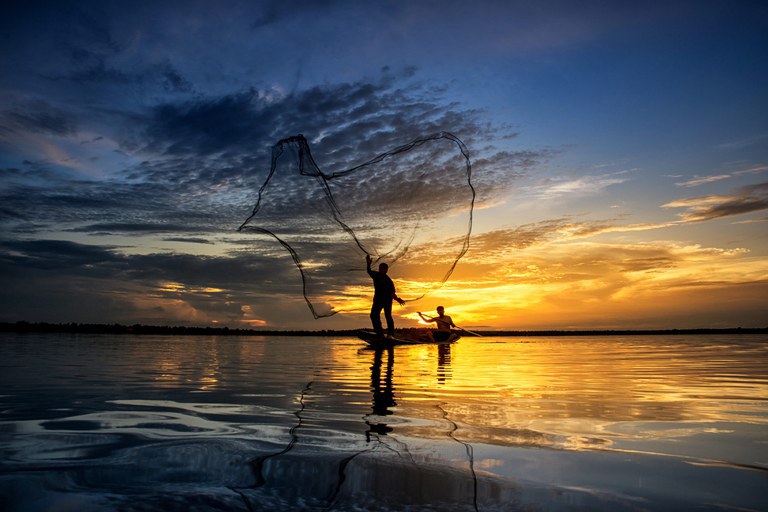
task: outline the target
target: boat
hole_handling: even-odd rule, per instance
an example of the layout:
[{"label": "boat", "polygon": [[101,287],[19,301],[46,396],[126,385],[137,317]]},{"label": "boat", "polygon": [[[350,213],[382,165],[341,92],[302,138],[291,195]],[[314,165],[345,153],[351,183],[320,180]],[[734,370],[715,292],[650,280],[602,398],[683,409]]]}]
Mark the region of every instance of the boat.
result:
[{"label": "boat", "polygon": [[450,338],[445,341],[436,341],[427,334],[429,331],[425,329],[403,329],[401,330],[396,330],[394,336],[381,338],[373,331],[367,330],[363,330],[357,331],[357,336],[369,345],[373,347],[385,347],[401,345],[440,344],[448,344],[453,343],[460,338],[459,334],[453,331]]}]

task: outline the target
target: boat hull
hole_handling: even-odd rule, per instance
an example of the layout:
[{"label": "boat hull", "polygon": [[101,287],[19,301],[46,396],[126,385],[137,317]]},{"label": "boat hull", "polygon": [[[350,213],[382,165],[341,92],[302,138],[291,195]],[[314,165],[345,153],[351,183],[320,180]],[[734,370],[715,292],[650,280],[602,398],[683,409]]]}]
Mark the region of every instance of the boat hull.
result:
[{"label": "boat hull", "polygon": [[379,338],[377,334],[372,331],[362,330],[357,332],[357,336],[371,346],[378,347],[383,347],[403,345],[441,344],[446,344],[453,343],[461,337],[457,334],[453,332],[451,338],[445,341],[436,341],[426,336],[426,330],[410,330],[403,332],[396,332],[395,336],[391,338]]}]

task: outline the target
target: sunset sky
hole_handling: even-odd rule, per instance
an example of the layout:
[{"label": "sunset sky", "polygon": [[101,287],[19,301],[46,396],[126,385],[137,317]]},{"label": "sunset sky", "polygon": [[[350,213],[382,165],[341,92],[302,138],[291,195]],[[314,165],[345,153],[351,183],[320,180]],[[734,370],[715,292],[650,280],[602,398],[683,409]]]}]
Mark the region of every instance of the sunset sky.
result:
[{"label": "sunset sky", "polygon": [[370,238],[390,247],[403,247],[401,238],[415,232],[408,256],[393,263],[390,273],[404,299],[429,294],[393,310],[399,326],[416,326],[417,313],[443,305],[459,326],[491,329],[766,327],[768,290],[768,3],[761,1],[381,1],[193,1],[27,2],[10,0],[0,8],[0,321],[71,322],[317,329],[366,327],[370,280],[364,273],[364,254],[340,238],[326,238],[323,222],[315,218],[297,177],[283,173],[268,192],[279,210],[272,219],[301,246],[300,259],[316,269],[344,266],[319,302],[343,311],[315,320],[302,295],[302,279],[288,252],[270,236],[237,229],[249,215],[270,169],[271,147],[283,138],[304,134],[319,168],[328,174],[349,169],[419,137],[448,131],[468,147],[476,196],[469,248],[441,289],[437,285],[468,226],[469,199],[461,165],[443,168],[425,146],[420,165],[389,174],[350,174],[339,197],[354,212],[377,206],[357,222],[361,233],[377,222],[390,230]]}]

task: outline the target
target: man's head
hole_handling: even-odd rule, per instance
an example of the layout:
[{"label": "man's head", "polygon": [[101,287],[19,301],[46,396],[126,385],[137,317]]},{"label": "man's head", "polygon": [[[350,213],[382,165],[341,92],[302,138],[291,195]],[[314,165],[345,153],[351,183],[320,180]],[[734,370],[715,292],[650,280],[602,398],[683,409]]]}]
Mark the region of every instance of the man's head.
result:
[{"label": "man's head", "polygon": [[388,271],[388,265],[385,263],[381,263],[379,266],[379,272],[383,274],[386,274]]},{"label": "man's head", "polygon": [[438,306],[436,309],[438,314],[441,316],[444,314],[444,307],[442,306]]}]

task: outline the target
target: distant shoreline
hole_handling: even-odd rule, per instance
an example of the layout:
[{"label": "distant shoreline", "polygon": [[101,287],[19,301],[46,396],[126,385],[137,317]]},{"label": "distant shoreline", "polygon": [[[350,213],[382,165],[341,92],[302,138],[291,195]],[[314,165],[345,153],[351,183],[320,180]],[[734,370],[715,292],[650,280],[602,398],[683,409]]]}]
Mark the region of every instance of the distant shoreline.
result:
[{"label": "distant shoreline", "polygon": [[[181,335],[262,336],[354,336],[360,329],[328,330],[278,330],[217,327],[163,326],[139,325],[64,323],[34,323],[21,321],[16,323],[0,322],[0,332],[29,333],[113,334],[156,335]],[[639,335],[681,335],[694,334],[698,335],[715,334],[768,334],[768,327],[758,328],[748,328],[736,327],[732,328],[647,329],[565,330],[472,330],[478,334],[489,337],[506,336],[591,336]]]}]

